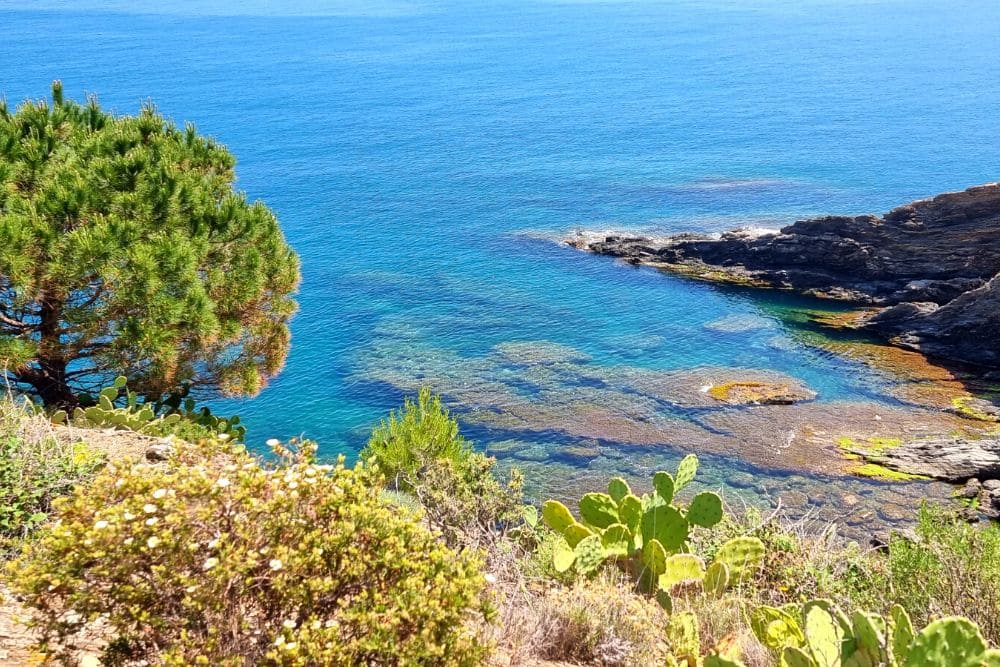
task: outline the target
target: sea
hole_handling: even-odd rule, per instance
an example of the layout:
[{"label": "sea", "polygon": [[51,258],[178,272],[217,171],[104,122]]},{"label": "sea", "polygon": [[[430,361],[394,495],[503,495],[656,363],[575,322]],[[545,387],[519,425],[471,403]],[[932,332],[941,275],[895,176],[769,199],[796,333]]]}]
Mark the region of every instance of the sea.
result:
[{"label": "sea", "polygon": [[[786,491],[800,494],[799,506],[834,517],[861,507],[855,524],[896,520],[921,497],[947,494],[931,483],[892,484],[832,474],[781,455],[796,433],[782,428],[780,412],[716,406],[698,396],[714,379],[750,374],[789,378],[817,392],[812,410],[833,409],[844,403],[905,408],[888,375],[827,348],[794,314],[832,307],[785,295],[720,288],[582,253],[559,242],[580,231],[625,230],[638,233],[715,232],[738,227],[776,228],[815,214],[880,213],[910,200],[1000,179],[1000,2],[979,0],[497,0],[484,1],[358,0],[0,0],[0,92],[11,104],[46,96],[55,78],[73,99],[95,94],[104,107],[132,114],[148,99],[177,124],[189,123],[228,146],[237,158],[238,188],[272,208],[303,263],[288,365],[255,399],[215,401],[216,411],[242,415],[250,447],[264,452],[267,438],[307,437],[320,443],[320,455],[354,460],[375,423],[424,385],[439,393],[474,445],[527,472],[529,499],[576,495],[618,473],[639,484],[689,451],[702,454],[704,484],[765,505]],[[767,455],[744,453],[747,429],[756,434]],[[820,447],[812,458],[836,456]]]}]

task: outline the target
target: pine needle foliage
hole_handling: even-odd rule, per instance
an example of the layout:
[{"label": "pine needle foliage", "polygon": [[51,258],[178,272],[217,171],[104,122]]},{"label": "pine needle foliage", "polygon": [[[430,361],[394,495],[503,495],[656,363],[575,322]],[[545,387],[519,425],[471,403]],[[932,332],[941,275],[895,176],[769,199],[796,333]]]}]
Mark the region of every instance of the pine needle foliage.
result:
[{"label": "pine needle foliage", "polygon": [[440,397],[432,394],[430,388],[422,388],[415,402],[407,397],[401,409],[393,412],[374,429],[366,446],[361,455],[363,459],[377,464],[383,475],[397,488],[410,491],[419,471],[433,462],[445,460],[461,463],[473,453],[472,447],[460,434],[457,422],[442,405]]},{"label": "pine needle foliage", "polygon": [[83,393],[94,393],[112,376],[125,374],[131,387],[142,395],[159,397],[183,385],[229,395],[253,395],[282,367],[289,347],[288,321],[297,306],[291,296],[299,280],[298,258],[286,242],[272,211],[235,190],[234,158],[224,146],[198,134],[191,124],[180,130],[147,103],[136,116],[119,116],[102,110],[93,96],[84,104],[64,99],[60,82],[54,82],[51,101],[26,101],[13,112],[0,104],[0,372],[18,388],[39,397],[47,405],[75,406]]}]

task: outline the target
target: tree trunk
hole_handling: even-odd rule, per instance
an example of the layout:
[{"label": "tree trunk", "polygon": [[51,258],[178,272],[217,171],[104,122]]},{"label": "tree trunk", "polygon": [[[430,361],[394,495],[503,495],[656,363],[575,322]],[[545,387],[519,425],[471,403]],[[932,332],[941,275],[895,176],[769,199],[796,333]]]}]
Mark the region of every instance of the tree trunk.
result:
[{"label": "tree trunk", "polygon": [[39,331],[39,349],[36,368],[24,374],[25,381],[32,385],[46,407],[56,407],[71,409],[80,404],[68,384],[66,374],[68,364],[60,337],[60,322],[63,306],[63,299],[51,296],[51,292],[46,292],[41,300]]}]

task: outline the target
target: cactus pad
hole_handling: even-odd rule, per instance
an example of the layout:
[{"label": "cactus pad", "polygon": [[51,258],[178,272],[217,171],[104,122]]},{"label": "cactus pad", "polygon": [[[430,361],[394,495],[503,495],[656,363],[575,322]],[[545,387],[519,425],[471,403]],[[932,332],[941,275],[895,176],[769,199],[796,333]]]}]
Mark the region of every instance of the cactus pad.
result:
[{"label": "cactus pad", "polygon": [[589,575],[597,571],[605,559],[605,554],[599,535],[590,535],[578,543],[574,550],[576,557],[575,563],[577,571],[584,575]]},{"label": "cactus pad", "polygon": [[804,634],[808,645],[809,651],[818,667],[840,667],[841,647],[845,634],[844,630],[830,613],[820,605],[811,605],[803,608],[804,626]]},{"label": "cactus pad", "polygon": [[669,620],[667,630],[667,636],[672,654],[678,659],[687,660],[688,664],[696,664],[699,660],[701,651],[697,617],[693,612],[686,611],[672,614]]},{"label": "cactus pad", "polygon": [[642,559],[644,566],[657,577],[664,573],[667,554],[663,546],[656,539],[651,539],[645,542],[642,552]]},{"label": "cactus pad", "polygon": [[706,593],[712,595],[721,596],[725,591],[728,585],[730,574],[728,566],[722,562],[714,562],[706,571],[703,582],[703,587]]},{"label": "cactus pad", "polygon": [[718,494],[710,492],[706,492],[698,494],[694,497],[689,505],[687,512],[687,519],[692,524],[707,528],[711,528],[720,522],[723,516],[723,511],[722,500]]},{"label": "cactus pad", "polygon": [[574,518],[566,506],[555,500],[547,500],[542,507],[542,517],[545,525],[554,531],[561,534],[565,532],[566,528],[571,525],[576,523]]},{"label": "cactus pad", "polygon": [[561,540],[557,545],[553,553],[553,566],[557,573],[562,573],[567,572],[572,566],[576,559],[576,554],[574,550],[569,547],[570,546]]},{"label": "cactus pad", "polygon": [[678,583],[690,581],[701,581],[705,574],[704,562],[696,556],[689,554],[673,554],[666,559],[663,572],[658,579],[659,588],[669,590]]},{"label": "cactus pad", "polygon": [[716,555],[715,560],[719,562],[724,562],[730,569],[731,577],[735,580],[741,579],[747,571],[756,567],[762,562],[764,555],[764,544],[760,539],[753,537],[739,537],[730,540],[721,546]]},{"label": "cactus pad", "polygon": [[644,543],[654,539],[658,540],[667,552],[672,553],[678,552],[687,540],[689,528],[687,520],[673,507],[668,505],[661,505],[647,510],[643,515],[640,522],[640,528]]},{"label": "cactus pad", "polygon": [[628,556],[631,533],[625,525],[621,524],[613,524],[603,531],[601,535],[602,545],[609,556],[619,556],[623,557]]},{"label": "cactus pad", "polygon": [[891,653],[891,658],[896,664],[901,665],[907,664],[909,652],[909,648],[914,636],[914,632],[911,620],[903,607],[897,604],[890,609],[889,626],[889,646]]},{"label": "cactus pad", "polygon": [[617,505],[610,495],[601,493],[586,493],[579,502],[579,508],[581,516],[586,523],[599,528],[605,528],[619,521]]},{"label": "cactus pad", "polygon": [[575,548],[581,540],[594,534],[592,531],[582,524],[575,522],[568,526],[563,533],[563,536],[571,547]]},{"label": "cactus pad", "polygon": [[623,498],[632,494],[631,490],[627,482],[622,477],[615,477],[610,480],[608,486],[608,495],[617,503],[621,503]]},{"label": "cactus pad", "polygon": [[657,496],[667,504],[671,503],[673,499],[675,490],[675,483],[673,477],[668,473],[661,471],[654,473],[653,482],[653,486],[656,492]]},{"label": "cactus pad", "polygon": [[966,619],[959,617],[948,617],[933,622],[916,635],[910,647],[907,667],[932,667],[971,666],[981,664],[980,660],[987,651],[987,646],[976,625]]},{"label": "cactus pad", "polygon": [[642,513],[642,503],[635,495],[626,495],[619,503],[618,514],[620,523],[628,526],[629,530],[634,533],[638,530]]},{"label": "cactus pad", "polygon": [[755,635],[762,644],[775,651],[780,651],[786,647],[797,647],[803,645],[805,641],[805,637],[797,619],[786,611],[771,606],[761,606],[753,611],[750,616],[750,625]]},{"label": "cactus pad", "polygon": [[780,667],[817,667],[816,663],[811,657],[798,647],[790,646],[784,649],[781,654]]},{"label": "cactus pad", "polygon": [[697,472],[699,464],[698,457],[693,454],[689,454],[682,459],[678,466],[675,482],[675,491],[679,491],[693,480]]}]

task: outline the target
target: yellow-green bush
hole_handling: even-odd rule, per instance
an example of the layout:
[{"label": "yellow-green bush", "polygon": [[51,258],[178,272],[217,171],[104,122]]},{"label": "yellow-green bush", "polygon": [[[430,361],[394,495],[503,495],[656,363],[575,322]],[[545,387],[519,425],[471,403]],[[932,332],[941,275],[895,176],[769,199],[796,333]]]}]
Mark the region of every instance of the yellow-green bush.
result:
[{"label": "yellow-green bush", "polygon": [[180,445],[174,460],[165,465],[132,464],[106,469],[93,483],[57,503],[57,522],[39,535],[10,567],[11,580],[35,613],[44,646],[65,645],[84,624],[100,616],[113,633],[106,658],[109,664],[137,658],[168,665],[318,665],[397,664],[470,665],[480,663],[486,650],[467,630],[469,617],[488,611],[481,595],[483,580],[476,557],[448,549],[418,522],[416,514],[386,503],[368,468],[316,465],[309,449],[296,455],[284,450],[282,464],[268,468],[237,447],[217,444]]},{"label": "yellow-green bush", "polygon": [[3,398],[0,402],[0,559],[8,557],[19,540],[28,536],[48,517],[54,499],[71,491],[75,485],[88,479],[104,464],[104,457],[80,442],[64,442],[55,437],[46,419],[34,416],[22,405]]}]

